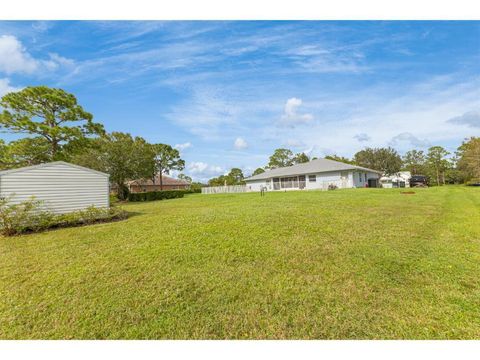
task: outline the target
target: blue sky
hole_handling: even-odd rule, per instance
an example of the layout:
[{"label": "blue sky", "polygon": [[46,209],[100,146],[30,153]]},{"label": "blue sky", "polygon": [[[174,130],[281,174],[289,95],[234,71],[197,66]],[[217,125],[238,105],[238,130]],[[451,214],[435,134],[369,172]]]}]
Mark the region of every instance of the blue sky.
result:
[{"label": "blue sky", "polygon": [[[404,22],[370,21],[357,22],[297,21],[184,22],[180,21],[128,22],[14,22],[2,21],[0,25],[0,95],[30,85],[61,87],[77,96],[79,103],[110,131],[122,131],[141,136],[152,142],[168,143],[178,147],[187,163],[186,173],[201,181],[223,173],[232,167],[241,167],[247,174],[268,162],[268,158],[275,148],[283,147],[317,156],[336,154],[350,157],[366,146],[393,146],[402,153],[412,148],[425,149],[432,145],[441,145],[453,152],[466,136],[480,136],[480,22]],[[2,134],[3,139],[12,140],[14,136]]]}]

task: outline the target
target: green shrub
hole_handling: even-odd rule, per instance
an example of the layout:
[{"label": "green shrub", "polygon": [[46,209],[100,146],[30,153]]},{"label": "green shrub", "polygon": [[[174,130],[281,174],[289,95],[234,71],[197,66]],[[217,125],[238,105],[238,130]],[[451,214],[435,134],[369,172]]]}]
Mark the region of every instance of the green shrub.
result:
[{"label": "green shrub", "polygon": [[182,198],[186,192],[185,190],[167,190],[163,191],[146,192],[136,193],[129,193],[128,200],[132,202],[150,201],[168,199],[178,198]]},{"label": "green shrub", "polygon": [[112,192],[109,196],[109,200],[110,204],[114,204],[118,202],[119,200],[118,196],[116,194],[112,194]]},{"label": "green shrub", "polygon": [[99,222],[110,221],[124,219],[128,216],[127,212],[117,207],[103,208],[97,208],[93,206],[86,209],[65,214],[55,214],[42,208],[42,202],[37,201],[33,198],[18,204],[9,204],[10,198],[0,200],[0,233],[6,236],[10,236],[28,232],[37,232],[51,228],[84,225]]},{"label": "green shrub", "polygon": [[138,202],[147,200],[146,199],[146,194],[148,193],[130,193],[128,197],[128,200],[134,202]]},{"label": "green shrub", "polygon": [[185,194],[188,194],[201,193],[201,188],[197,187],[198,188],[191,188],[187,190],[183,190]]},{"label": "green shrub", "polygon": [[0,199],[0,228],[2,233],[8,236],[29,231],[37,231],[42,228],[47,226],[48,227],[55,215],[49,212],[41,210],[41,202],[34,199],[33,197],[18,204],[9,204],[11,197]]},{"label": "green shrub", "polygon": [[476,184],[480,184],[480,179],[474,179],[467,181],[465,184],[468,186],[479,186]]},{"label": "green shrub", "polygon": [[145,200],[148,201],[152,201],[157,200],[157,192],[147,192],[145,195]]},{"label": "green shrub", "polygon": [[120,208],[116,207],[111,207],[108,209],[91,206],[83,210],[81,210],[64,214],[58,215],[57,216],[56,226],[72,226],[86,224],[92,224],[98,222],[116,220],[124,219],[128,216],[127,212]]}]

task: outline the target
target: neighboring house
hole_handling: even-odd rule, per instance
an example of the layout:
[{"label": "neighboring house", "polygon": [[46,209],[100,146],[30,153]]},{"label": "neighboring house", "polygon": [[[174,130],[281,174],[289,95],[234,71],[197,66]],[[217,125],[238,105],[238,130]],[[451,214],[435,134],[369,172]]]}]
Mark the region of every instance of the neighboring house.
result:
[{"label": "neighboring house", "polygon": [[109,175],[98,171],[64,162],[59,161],[32,166],[9,170],[0,171],[0,197],[10,199],[8,203],[17,204],[34,196],[36,200],[42,201],[42,207],[56,213],[66,213],[91,207],[109,208]]},{"label": "neighboring house", "polygon": [[150,179],[146,180],[142,179],[138,180],[134,180],[127,182],[127,187],[128,185],[130,191],[135,193],[140,192],[147,192],[165,190],[185,190],[190,187],[190,183],[184,180],[176,179],[162,174],[162,188],[160,182],[160,177],[157,173],[154,180]]},{"label": "neighboring house", "polygon": [[411,173],[408,171],[404,171],[388,176],[382,176],[380,179],[380,184],[385,188],[399,188],[410,187],[410,183]]},{"label": "neighboring house", "polygon": [[271,170],[265,172],[245,179],[247,186],[250,191],[260,191],[263,186],[268,190],[275,190],[328,189],[329,186],[334,186],[342,188],[379,187],[378,181],[382,174],[382,172],[362,167],[331,160],[320,158],[309,162]]}]

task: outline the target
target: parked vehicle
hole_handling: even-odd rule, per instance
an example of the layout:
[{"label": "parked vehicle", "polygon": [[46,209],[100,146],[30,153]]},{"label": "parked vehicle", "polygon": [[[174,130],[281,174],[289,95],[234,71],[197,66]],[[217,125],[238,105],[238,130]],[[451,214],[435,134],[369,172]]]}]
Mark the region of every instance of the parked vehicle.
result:
[{"label": "parked vehicle", "polygon": [[428,181],[426,176],[420,175],[415,175],[410,178],[410,187],[427,187],[428,185]]}]

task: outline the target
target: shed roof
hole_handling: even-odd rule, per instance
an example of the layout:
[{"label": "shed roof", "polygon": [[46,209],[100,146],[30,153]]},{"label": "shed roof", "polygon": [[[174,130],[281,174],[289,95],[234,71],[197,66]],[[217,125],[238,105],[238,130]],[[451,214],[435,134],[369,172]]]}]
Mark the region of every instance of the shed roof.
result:
[{"label": "shed roof", "polygon": [[302,175],[334,171],[357,170],[367,171],[382,174],[382,172],[375,170],[327,159],[321,158],[307,162],[287,167],[278,168],[266,171],[265,172],[245,179],[245,181],[261,180],[274,177],[289,176]]},{"label": "shed roof", "polygon": [[62,161],[56,161],[54,162],[44,163],[36,165],[18,168],[0,171],[0,176],[1,176],[12,173],[19,172],[40,168],[45,168],[49,167],[53,165],[58,165],[60,164],[90,172],[100,175],[108,177],[110,176],[109,174],[81,166]]}]

